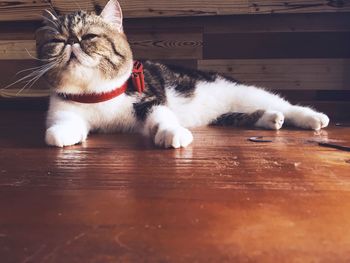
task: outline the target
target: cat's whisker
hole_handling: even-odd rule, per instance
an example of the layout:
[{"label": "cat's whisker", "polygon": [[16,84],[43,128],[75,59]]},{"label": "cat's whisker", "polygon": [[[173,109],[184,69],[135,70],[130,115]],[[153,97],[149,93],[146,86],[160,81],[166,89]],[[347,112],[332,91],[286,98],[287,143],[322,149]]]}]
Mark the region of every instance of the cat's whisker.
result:
[{"label": "cat's whisker", "polygon": [[25,49],[26,51],[29,56],[33,59],[43,62],[49,62],[53,61],[54,58],[46,59],[40,59],[32,55],[28,49],[26,47]]},{"label": "cat's whisker", "polygon": [[52,7],[52,6],[51,4],[51,8],[56,14],[53,14],[50,10],[46,9],[46,13],[47,11],[50,15],[51,13],[51,16],[56,20],[54,21],[58,21],[58,17],[56,12],[54,10]]},{"label": "cat's whisker", "polygon": [[42,68],[44,68],[46,65],[47,64],[39,66],[26,69],[22,70],[17,72],[16,75],[18,75],[22,73],[27,71],[36,70]]},{"label": "cat's whisker", "polygon": [[[60,26],[60,23],[58,19],[57,20],[53,20],[43,15],[37,15],[40,17],[45,21],[48,22],[53,25],[57,28]],[[46,10],[48,12],[52,15],[52,13],[50,11]]]},{"label": "cat's whisker", "polygon": [[32,79],[28,80],[24,86],[15,94],[18,95],[22,92],[28,87],[29,90],[35,83],[37,81],[49,70],[54,66],[56,65],[54,64],[44,69],[36,72],[36,74]]},{"label": "cat's whisker", "polygon": [[9,88],[16,84],[21,82],[29,78],[34,76],[35,75],[34,73],[36,72],[31,72],[31,73],[25,76],[10,84],[0,89],[3,90],[7,89]]},{"label": "cat's whisker", "polygon": [[[56,66],[57,62],[50,62],[52,63],[48,63],[40,67],[32,72],[12,83],[0,89],[3,90],[7,89],[9,88],[16,84],[17,84],[30,78],[34,78],[39,75],[43,75],[49,70],[53,67]],[[42,73],[44,74],[41,74]]]},{"label": "cat's whisker", "polygon": [[58,20],[59,15],[58,14],[55,9],[54,6],[53,6],[51,1],[48,1],[49,4],[52,11],[53,12],[50,11],[51,14]]}]

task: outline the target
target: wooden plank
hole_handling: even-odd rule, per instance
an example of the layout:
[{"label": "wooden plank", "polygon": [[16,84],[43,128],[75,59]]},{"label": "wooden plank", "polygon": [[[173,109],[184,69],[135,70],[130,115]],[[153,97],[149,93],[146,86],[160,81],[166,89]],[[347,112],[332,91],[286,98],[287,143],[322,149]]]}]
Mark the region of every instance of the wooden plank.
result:
[{"label": "wooden plank", "polygon": [[287,58],[350,58],[350,34],[346,32],[297,32],[293,33],[254,33],[216,34],[204,34],[203,39],[203,55],[204,59],[227,59],[231,58],[240,59]]},{"label": "wooden plank", "polygon": [[18,60],[25,59],[30,59],[34,56],[35,58],[36,54],[36,44],[34,40],[0,40],[0,59],[6,59],[4,60],[12,59],[16,60],[17,58]]},{"label": "wooden plank", "polygon": [[[338,33],[294,33],[242,34],[205,34],[203,39],[201,33],[183,33],[177,32],[163,33],[153,32],[146,34],[131,34],[128,36],[137,58],[162,59],[202,59],[202,48],[203,50],[203,59],[227,59],[234,58],[238,59],[263,58],[350,58],[350,34],[344,32]],[[35,40],[0,40],[0,59],[28,59],[30,58],[25,49],[29,50],[35,56]]]},{"label": "wooden plank", "polygon": [[326,102],[335,101],[339,102],[344,101],[350,101],[350,89],[344,90],[304,90],[306,89],[300,90],[285,90],[279,89],[281,90],[273,90],[290,101],[294,103],[298,103],[302,101],[320,101]]},{"label": "wooden plank", "polygon": [[13,97],[18,98],[23,97],[36,97],[44,95],[45,97],[49,92],[49,85],[42,77],[31,86],[31,84],[25,86],[28,79],[25,81],[17,82],[19,80],[32,72],[31,70],[27,70],[38,66],[39,65],[38,61],[34,60],[0,60],[0,70],[1,74],[0,81],[0,97],[8,97],[9,93]]},{"label": "wooden plank", "polygon": [[[332,121],[339,120],[343,120],[348,121],[350,118],[350,101],[325,101],[309,100],[305,100],[303,96],[305,92],[295,91],[291,91],[287,93],[290,94],[295,93],[289,98],[287,94],[286,98],[291,102],[306,106],[310,106],[320,111],[326,113],[330,117]],[[20,110],[43,111],[47,111],[49,103],[48,98],[49,97],[43,98],[2,98],[0,95],[0,110],[14,110],[18,111]],[[337,94],[337,91],[332,93],[333,94]],[[313,90],[308,92],[314,92]],[[338,94],[342,94],[340,91]]]},{"label": "wooden plank", "polygon": [[189,17],[156,18],[148,19],[150,18],[125,19],[125,28],[127,33],[136,30],[149,30],[150,27],[153,30],[162,30],[176,28],[181,28],[185,31],[189,24],[193,27],[203,28],[204,33],[243,33],[266,32],[343,32],[350,32],[350,13],[314,13],[312,14],[288,14],[258,15],[254,16],[246,15],[225,16]]},{"label": "wooden plank", "polygon": [[[207,1],[193,0],[189,1],[183,0],[176,1],[158,0],[152,0],[148,1],[142,0],[120,0],[126,18],[147,17],[161,17],[217,15],[248,14],[305,13],[346,12],[350,12],[350,1],[309,0],[301,0],[295,1],[289,0],[285,1],[279,0],[239,0],[235,1],[215,0]],[[43,9],[51,7],[49,2],[44,0],[37,1],[23,0],[11,0],[5,2],[0,5],[0,21],[29,20],[38,20]],[[52,0],[51,2],[55,9],[63,13],[67,13],[76,10],[94,10],[94,3],[102,6],[108,1],[100,0],[96,1],[84,0],[67,1],[63,0]]]},{"label": "wooden plank", "polygon": [[38,22],[34,22],[29,21],[25,22],[1,22],[0,25],[0,40],[31,40],[35,39],[35,33],[36,29],[40,27],[42,23]]},{"label": "wooden plank", "polygon": [[264,15],[250,16],[246,15],[236,16],[223,16],[219,18],[215,17],[201,18],[197,18],[197,20],[203,19],[204,33],[211,33],[215,34],[220,33],[246,33],[277,32],[350,32],[350,14],[346,13],[325,13],[319,14],[315,13],[313,14],[277,14],[268,16]]},{"label": "wooden plank", "polygon": [[[302,13],[325,12],[350,12],[350,6],[349,1],[341,1],[342,3],[330,5],[328,0],[305,0],[293,1],[289,0],[285,1],[277,0],[260,0],[256,1],[252,0],[239,0],[235,1],[213,0],[209,1],[193,0],[189,1],[181,0],[177,1],[157,0],[135,0],[131,1],[127,0],[119,0],[124,11],[126,17],[181,16],[210,15],[253,14],[278,13]],[[82,9],[92,10],[93,6],[91,1],[83,0],[72,2],[61,0],[52,0],[53,5],[59,10],[63,12],[70,12],[77,9],[77,5]],[[94,2],[102,6],[108,1],[104,0],[99,0]]]},{"label": "wooden plank", "polygon": [[43,10],[50,8],[50,4],[49,4],[48,0],[38,0],[34,1],[30,0],[8,0],[6,1],[1,1],[0,6],[0,21],[16,21],[41,20],[41,17]]},{"label": "wooden plank", "polygon": [[[188,17],[166,18],[151,18],[125,19],[124,28],[127,35],[148,32],[153,32],[166,33],[170,31],[204,33],[210,34],[215,33],[248,33],[283,32],[350,32],[350,14],[344,13],[332,14],[334,13],[327,13],[325,14],[311,14],[307,15],[301,14],[282,14],[270,16],[226,16],[216,17],[212,16],[204,17]],[[32,22],[4,22],[0,23],[0,40],[29,39],[34,39],[34,35],[35,31],[42,23],[34,21]]]},{"label": "wooden plank", "polygon": [[309,90],[337,90],[350,89],[350,74],[343,74],[350,69],[350,59],[244,59],[228,60],[202,60],[198,61],[198,68],[202,70],[211,70],[220,72],[233,77],[243,82],[277,90],[290,89],[300,90],[304,89]]},{"label": "wooden plank", "polygon": [[326,113],[331,119],[334,123],[335,120],[342,120],[348,122],[350,119],[350,102],[348,101],[304,101],[299,104],[306,106],[310,106],[313,108],[317,109],[318,111]]},{"label": "wooden plank", "polygon": [[[181,150],[165,150],[154,147],[148,138],[133,134],[92,134],[84,144],[60,149],[44,146],[45,113],[39,112],[1,111],[0,116],[1,121],[0,152],[0,208],[1,258],[3,263],[12,262],[102,262],[106,263],[129,262],[350,262],[350,198],[349,153],[319,146],[306,140],[336,140],[337,144],[350,145],[350,127],[330,127],[320,132],[286,129],[277,132],[226,127],[195,128],[193,145]],[[273,143],[253,143],[246,139],[258,135],[276,139]]]},{"label": "wooden plank", "polygon": [[[119,0],[124,11],[125,17],[162,17],[185,16],[221,15],[244,14],[258,14],[287,13],[342,12],[350,12],[350,3],[347,1],[341,1],[338,3],[331,3],[327,0],[301,0],[295,1],[289,0],[285,1],[279,0],[239,0],[235,1],[215,0],[193,0],[189,1],[183,0],[176,1],[158,0],[132,0]],[[53,5],[59,10],[65,13],[77,9],[77,4],[83,9],[94,9],[91,1],[86,0],[74,1],[77,3],[61,0],[52,0]],[[94,1],[103,6],[106,1],[103,0]]]},{"label": "wooden plank", "polygon": [[159,33],[155,32],[147,34],[133,34],[128,36],[128,38],[136,58],[157,59],[202,59],[202,34],[196,33],[181,33],[174,31],[176,32],[163,33]]},{"label": "wooden plank", "polygon": [[[181,34],[177,32],[163,33],[152,32],[147,34],[135,34],[129,35],[129,41],[134,52],[135,58],[160,59],[202,59],[202,34],[198,33],[183,33]],[[3,59],[7,60],[10,59],[29,59],[36,55],[35,40],[0,40],[0,60]],[[25,50],[27,49],[30,54]]]},{"label": "wooden plank", "polygon": [[[186,33],[205,33],[209,34],[238,33],[292,32],[350,32],[350,14],[330,14],[312,14],[308,15],[298,14],[290,14],[267,16],[233,16],[211,17],[190,17],[173,18],[133,19],[126,19],[124,27],[127,35],[138,34],[148,32],[149,34],[160,33],[178,32],[179,34]],[[41,22],[6,22],[0,23],[0,40],[13,40],[17,39],[24,40],[34,39],[36,29],[41,26]]]}]

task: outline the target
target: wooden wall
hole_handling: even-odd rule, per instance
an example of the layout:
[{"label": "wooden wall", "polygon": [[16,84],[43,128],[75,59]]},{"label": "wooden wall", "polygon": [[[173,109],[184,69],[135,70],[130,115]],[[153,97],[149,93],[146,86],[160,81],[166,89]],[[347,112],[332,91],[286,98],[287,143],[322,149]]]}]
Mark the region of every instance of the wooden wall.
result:
[{"label": "wooden wall", "polygon": [[[136,58],[144,58],[158,60],[173,64],[179,64],[194,68],[219,71],[247,83],[262,86],[278,92],[294,102],[313,105],[333,116],[350,119],[350,1],[281,1],[277,0],[261,1],[238,0],[234,1],[199,1],[127,0],[121,1],[125,14],[125,29],[133,48]],[[0,5],[0,88],[19,78],[16,73],[24,69],[36,66],[34,32],[40,25],[40,12],[51,5],[60,12],[64,13],[79,9],[93,9],[92,1],[84,0],[67,1],[55,0],[49,1],[31,1],[6,1]],[[47,87],[44,81],[39,81],[26,95],[47,96]],[[19,83],[11,88],[19,90],[24,85]],[[107,1],[94,1],[102,5]]]}]

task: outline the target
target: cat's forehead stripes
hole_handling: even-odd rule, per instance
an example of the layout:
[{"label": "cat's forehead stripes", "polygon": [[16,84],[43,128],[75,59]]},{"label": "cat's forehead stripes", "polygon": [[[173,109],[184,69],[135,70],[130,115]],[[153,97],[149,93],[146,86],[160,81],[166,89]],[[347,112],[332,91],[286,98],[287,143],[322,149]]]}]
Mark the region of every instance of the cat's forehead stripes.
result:
[{"label": "cat's forehead stripes", "polygon": [[96,15],[92,13],[88,13],[84,11],[78,11],[68,15],[63,16],[61,19],[61,28],[60,28],[62,33],[67,36],[72,35],[77,36],[81,36],[87,32],[87,31],[91,32],[93,30],[96,34],[104,32],[107,29],[105,24],[101,19],[101,18]]}]

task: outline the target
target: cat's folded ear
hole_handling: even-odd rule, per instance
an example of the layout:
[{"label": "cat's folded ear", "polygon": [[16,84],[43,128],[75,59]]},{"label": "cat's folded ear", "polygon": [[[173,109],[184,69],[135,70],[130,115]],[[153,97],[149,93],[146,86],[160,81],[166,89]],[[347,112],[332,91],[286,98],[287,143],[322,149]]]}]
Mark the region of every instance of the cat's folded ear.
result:
[{"label": "cat's folded ear", "polygon": [[100,16],[108,23],[113,24],[113,25],[116,29],[118,32],[123,33],[123,16],[121,7],[118,1],[116,0],[109,0],[109,1],[104,8]]}]

